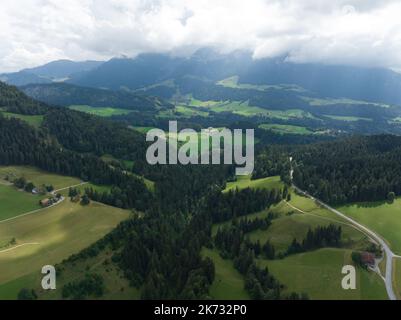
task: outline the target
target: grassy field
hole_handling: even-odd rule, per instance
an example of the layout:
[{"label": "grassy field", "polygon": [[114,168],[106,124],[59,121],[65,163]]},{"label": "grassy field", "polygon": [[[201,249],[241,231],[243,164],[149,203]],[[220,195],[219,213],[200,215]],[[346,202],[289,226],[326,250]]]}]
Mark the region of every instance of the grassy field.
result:
[{"label": "grassy field", "polygon": [[237,76],[233,76],[219,81],[215,84],[220,85],[226,87],[238,89],[248,89],[260,91],[265,91],[271,89],[283,89],[291,91],[301,92],[305,92],[305,89],[302,88],[296,85],[259,85],[242,83],[238,83],[239,79],[239,77]]},{"label": "grassy field", "polygon": [[231,260],[226,260],[222,259],[217,251],[203,248],[202,252],[202,256],[211,258],[214,262],[215,266],[215,279],[213,283],[210,288],[210,294],[214,299],[225,300],[242,300],[249,299],[249,295],[244,288],[244,280],[240,273],[235,269]]},{"label": "grassy field", "polygon": [[[367,237],[330,211],[320,207],[311,199],[292,193],[290,205],[283,201],[269,209],[247,216],[248,219],[262,218],[267,216],[269,212],[275,213],[277,218],[273,220],[272,225],[266,230],[257,230],[248,234],[251,241],[260,241],[262,245],[268,240],[273,244],[278,252],[284,252],[295,237],[299,241],[303,240],[308,230],[321,226],[325,226],[331,223],[342,226],[342,242],[345,247],[338,249],[328,248],[288,257],[282,260],[259,260],[260,266],[268,266],[271,273],[287,286],[286,292],[305,292],[313,299],[387,299],[383,281],[375,274],[367,271],[358,270],[358,289],[354,291],[346,291],[341,288],[341,267],[351,262],[350,255],[352,250],[363,249],[368,245]],[[278,177],[272,177],[253,181],[248,177],[241,177],[238,181],[227,186],[226,190],[239,186],[240,188],[251,187],[279,188],[283,186]],[[224,284],[218,287],[221,291],[220,296],[224,296],[224,293],[241,294],[238,288],[234,287],[226,288]],[[225,224],[230,224],[230,221],[220,224],[214,224],[211,234],[215,234],[218,228]],[[218,256],[209,255],[218,264],[230,262],[223,260]],[[230,279],[222,273],[219,279],[223,284],[230,283]],[[294,208],[301,209],[302,213]]]},{"label": "grassy field", "polygon": [[7,176],[14,178],[25,177],[29,181],[33,182],[36,186],[47,185],[52,185],[56,190],[78,184],[82,182],[80,179],[72,177],[58,175],[49,173],[34,167],[24,166],[0,166],[0,180],[4,179]]},{"label": "grassy field", "polygon": [[[255,214],[247,215],[247,219],[266,218],[269,212],[274,213],[278,218],[273,220],[272,225],[266,230],[257,230],[247,234],[252,241],[260,241],[262,245],[268,240],[273,244],[278,252],[282,252],[286,250],[295,237],[300,241],[303,240],[309,228],[315,228],[318,226],[325,226],[332,223],[342,226],[342,240],[344,245],[350,248],[360,249],[366,247],[367,243],[367,239],[365,235],[348,225],[345,221],[326,209],[320,208],[310,199],[292,193],[292,198],[290,204],[306,212],[307,213],[301,213],[295,210],[283,201],[267,210],[264,210]],[[219,224],[215,224],[212,229],[212,233],[215,234],[218,228],[231,223],[231,221]]]},{"label": "grassy field", "polygon": [[349,116],[341,116],[325,115],[325,117],[332,118],[330,119],[336,120],[352,122],[359,121],[372,121],[372,119],[368,118],[359,117]]},{"label": "grassy field", "polygon": [[26,122],[32,126],[36,128],[39,128],[41,125],[43,121],[44,117],[43,115],[24,115],[6,112],[1,112],[5,117],[12,118],[16,118],[22,120]]},{"label": "grassy field", "polygon": [[133,111],[132,110],[122,109],[111,107],[94,107],[86,105],[74,105],[67,107],[70,109],[95,115],[103,117],[110,117],[116,115],[123,115],[128,114]]},{"label": "grassy field", "polygon": [[267,266],[272,274],[281,282],[287,286],[285,292],[306,292],[311,299],[368,299],[387,299],[387,296],[384,284],[377,274],[360,269],[357,269],[357,290],[344,290],[341,286],[341,281],[344,275],[341,272],[343,266],[352,263],[350,250],[326,248],[319,250],[290,256],[282,260],[267,261],[265,260],[259,260],[259,265],[263,267]]},{"label": "grassy field", "polygon": [[[43,198],[24,191],[19,191],[13,186],[8,186],[0,184],[0,221],[14,217],[24,213],[38,209],[40,209],[39,201]],[[1,249],[1,242],[0,244],[0,251]]]},{"label": "grassy field", "polygon": [[362,203],[343,206],[337,209],[342,212],[381,235],[388,242],[392,249],[397,254],[401,254],[401,199],[397,198],[392,205],[386,202],[370,203]]},{"label": "grassy field", "polygon": [[[310,113],[300,109],[276,110],[271,110],[267,108],[263,108],[254,106],[249,106],[248,101],[203,101],[191,98],[188,103],[188,107],[195,112],[194,108],[198,108],[201,107],[205,110],[210,110],[214,112],[230,112],[241,115],[246,116],[253,116],[260,115],[271,118],[276,119],[284,120],[293,119],[300,119],[305,118],[318,120],[320,119],[315,117]],[[190,110],[186,110],[187,114]]]},{"label": "grassy field", "polygon": [[260,179],[252,180],[250,175],[246,175],[244,176],[237,176],[237,180],[233,182],[228,182],[226,187],[224,191],[222,192],[228,192],[229,190],[242,189],[249,187],[252,188],[261,188],[270,189],[274,188],[279,189],[283,188],[283,184],[280,180],[280,176],[269,177]]},{"label": "grassy field", "polygon": [[260,129],[271,130],[277,133],[284,134],[292,134],[305,135],[309,135],[314,134],[314,132],[304,127],[291,125],[271,124],[263,124],[259,126]]},{"label": "grassy field", "polygon": [[[89,246],[109,232],[120,222],[128,217],[130,212],[96,203],[84,206],[66,200],[57,206],[43,210],[34,214],[21,217],[0,224],[0,242],[8,241],[12,238],[16,238],[16,247],[6,252],[0,252],[0,300],[4,293],[3,284],[10,286],[10,282],[28,275],[36,273],[41,270],[42,266],[49,264],[53,265]],[[22,279],[17,286],[25,285]],[[29,282],[29,277],[23,279]],[[17,245],[25,245],[20,247]]]},{"label": "grassy field", "polygon": [[[62,287],[69,282],[82,280],[86,274],[97,274],[102,276],[106,290],[101,299],[114,300],[135,300],[140,298],[140,293],[138,289],[129,286],[129,282],[123,275],[119,268],[111,261],[112,252],[108,247],[99,253],[96,257],[82,259],[72,262],[64,262],[57,267],[61,270],[57,276],[57,290],[45,291],[40,286],[43,275],[39,272],[35,272],[21,277],[6,283],[0,286],[0,298],[7,300],[12,300],[16,298],[21,288],[25,288],[34,289],[37,295],[39,300],[57,300],[62,299]],[[103,263],[107,260],[107,265]]]},{"label": "grassy field", "polygon": [[389,106],[385,104],[370,102],[366,101],[356,100],[345,98],[337,98],[339,99],[331,98],[317,98],[303,97],[304,100],[308,102],[311,106],[326,106],[340,104],[362,105],[373,105],[385,108],[388,108]]}]

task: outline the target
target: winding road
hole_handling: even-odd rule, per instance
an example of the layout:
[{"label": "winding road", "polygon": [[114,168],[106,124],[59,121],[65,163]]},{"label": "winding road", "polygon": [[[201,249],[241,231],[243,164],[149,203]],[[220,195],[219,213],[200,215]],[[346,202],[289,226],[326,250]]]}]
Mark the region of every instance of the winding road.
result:
[{"label": "winding road", "polygon": [[387,293],[390,300],[397,300],[396,296],[393,289],[393,262],[394,258],[401,258],[401,257],[393,253],[390,248],[386,241],[379,235],[373,231],[344,214],[318,199],[312,196],[305,191],[297,187],[293,182],[292,156],[290,158],[290,162],[291,166],[290,173],[290,177],[293,188],[307,197],[313,200],[321,206],[334,213],[338,216],[349,222],[359,230],[368,236],[374,242],[381,246],[385,253],[386,259],[386,270],[384,280],[386,288]]}]

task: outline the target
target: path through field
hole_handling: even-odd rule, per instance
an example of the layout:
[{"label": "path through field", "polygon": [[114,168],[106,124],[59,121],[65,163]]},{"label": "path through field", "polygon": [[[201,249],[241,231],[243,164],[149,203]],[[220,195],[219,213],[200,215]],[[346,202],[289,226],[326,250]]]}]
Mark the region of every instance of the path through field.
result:
[{"label": "path through field", "polygon": [[7,252],[12,251],[20,247],[26,246],[29,245],[39,245],[41,244],[36,242],[32,242],[30,243],[26,243],[22,244],[6,249],[0,251],[0,254],[3,253]]}]

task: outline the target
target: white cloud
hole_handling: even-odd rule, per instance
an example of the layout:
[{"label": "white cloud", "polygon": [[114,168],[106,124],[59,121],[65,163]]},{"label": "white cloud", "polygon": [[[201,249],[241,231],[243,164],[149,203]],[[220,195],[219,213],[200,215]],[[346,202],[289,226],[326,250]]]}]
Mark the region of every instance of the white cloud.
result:
[{"label": "white cloud", "polygon": [[344,0],[196,0],[71,0],[62,2],[57,0],[24,0],[14,1],[0,0],[0,72],[13,71],[63,58],[76,60],[95,59],[105,59],[122,54],[132,56],[142,52],[187,52],[203,46],[215,46],[223,51],[246,49],[253,51],[255,58],[288,54],[289,61],[380,66],[401,70],[401,23],[399,17],[401,10],[401,1]]}]

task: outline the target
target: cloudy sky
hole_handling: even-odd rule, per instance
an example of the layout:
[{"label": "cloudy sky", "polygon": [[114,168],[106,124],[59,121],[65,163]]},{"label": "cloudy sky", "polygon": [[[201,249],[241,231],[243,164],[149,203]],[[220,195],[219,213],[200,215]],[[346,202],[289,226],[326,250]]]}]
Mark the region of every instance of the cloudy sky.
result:
[{"label": "cloudy sky", "polygon": [[241,49],[251,50],[255,58],[272,57],[285,54],[294,62],[316,62],[332,64],[344,64],[380,66],[401,70],[401,0],[195,0],[70,0],[66,1],[52,0],[0,0],[0,72],[8,72],[39,65],[57,59],[85,60],[90,59],[105,59],[122,55],[133,56],[143,52],[172,52],[176,54],[187,54],[200,47],[213,46],[222,51]]}]

